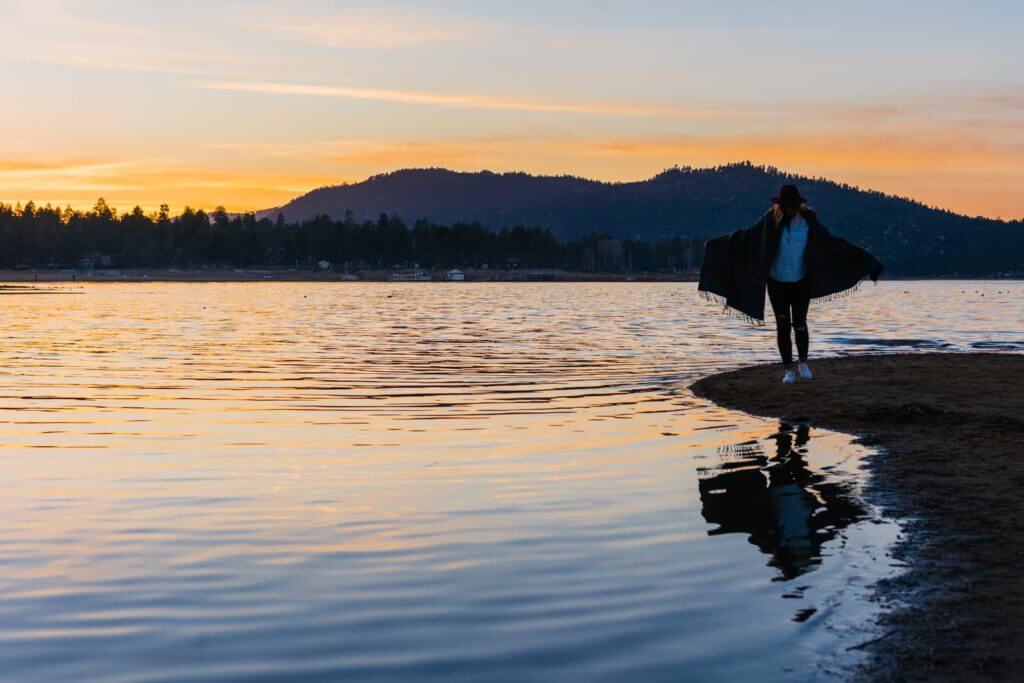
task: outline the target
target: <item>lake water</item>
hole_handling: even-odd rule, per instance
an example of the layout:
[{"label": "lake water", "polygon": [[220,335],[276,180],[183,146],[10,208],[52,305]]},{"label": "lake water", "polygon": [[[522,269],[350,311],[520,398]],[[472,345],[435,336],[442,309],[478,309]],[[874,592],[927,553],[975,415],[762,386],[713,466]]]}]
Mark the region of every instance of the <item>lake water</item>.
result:
[{"label": "lake water", "polygon": [[[751,329],[696,297],[693,284],[152,284],[61,285],[44,294],[0,294],[0,459],[0,676],[22,681],[429,680],[721,680],[725,677],[797,681],[839,676],[862,655],[851,647],[875,636],[873,582],[900,571],[886,553],[900,529],[862,498],[864,450],[844,435],[762,420],[717,408],[693,397],[686,386],[706,373],[773,358],[773,327]],[[850,299],[811,308],[812,354],[916,349],[1024,349],[1024,286],[1020,283],[894,282],[865,287]]]}]

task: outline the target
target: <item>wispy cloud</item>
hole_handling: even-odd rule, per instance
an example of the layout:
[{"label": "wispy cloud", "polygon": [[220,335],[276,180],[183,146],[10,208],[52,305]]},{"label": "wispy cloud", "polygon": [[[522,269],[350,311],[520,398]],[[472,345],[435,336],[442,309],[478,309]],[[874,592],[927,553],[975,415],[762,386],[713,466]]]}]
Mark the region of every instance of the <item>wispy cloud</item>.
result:
[{"label": "wispy cloud", "polygon": [[120,169],[127,169],[135,166],[137,162],[127,161],[75,161],[59,162],[28,160],[7,160],[0,163],[0,180],[9,183],[30,181],[35,178],[59,178],[70,179],[75,178],[82,179],[104,177]]},{"label": "wispy cloud", "polygon": [[595,136],[568,133],[471,137],[433,140],[377,140],[343,139],[290,142],[236,142],[208,143],[205,147],[251,158],[287,156],[297,161],[324,162],[385,168],[423,164],[479,163],[483,167],[505,167],[503,160],[536,170],[535,160],[561,159],[592,166],[596,161],[605,168],[597,176],[619,180],[626,179],[621,165],[640,161],[653,171],[675,164],[708,164],[743,160],[813,169],[882,169],[893,172],[952,169],[968,171],[1009,171],[1019,168],[1024,160],[1024,148],[995,143],[972,131],[947,132],[943,135],[918,135],[882,131],[852,135],[847,131],[807,130],[729,135]]},{"label": "wispy cloud", "polygon": [[157,73],[197,77],[234,78],[251,77],[254,70],[264,72],[268,67],[285,68],[298,64],[301,60],[275,53],[247,51],[230,47],[212,48],[212,42],[197,31],[186,32],[143,23],[129,23],[104,17],[77,4],[63,0],[14,0],[0,25],[0,57],[80,68]]},{"label": "wispy cloud", "polygon": [[492,29],[483,23],[436,11],[427,12],[410,7],[350,8],[326,12],[297,11],[276,6],[265,6],[256,9],[253,24],[256,28],[276,37],[282,36],[302,43],[349,49],[390,49],[433,44],[460,44],[480,40],[492,33]]},{"label": "wispy cloud", "polygon": [[[244,80],[205,80],[192,82],[191,86],[207,90],[251,93],[281,96],[332,98],[465,109],[693,120],[711,124],[726,124],[735,131],[734,138],[741,141],[747,132],[770,126],[772,131],[844,131],[853,138],[899,131],[893,138],[898,138],[912,130],[918,139],[934,134],[937,145],[948,131],[967,125],[977,133],[984,129],[998,132],[1008,144],[1011,136],[1024,136],[1024,125],[1020,108],[1024,97],[1017,91],[968,93],[958,99],[929,95],[861,102],[798,99],[765,101],[705,101],[683,104],[578,100],[559,101],[477,93],[457,93],[310,83]],[[745,130],[736,124],[753,124]]]},{"label": "wispy cloud", "polygon": [[706,118],[732,115],[729,111],[709,108],[689,108],[613,102],[557,102],[478,94],[462,94],[344,86],[256,81],[204,81],[192,84],[202,89],[277,95],[319,97],[439,106],[454,108],[557,113],[686,118]]},{"label": "wispy cloud", "polygon": [[117,44],[81,41],[9,40],[0,45],[0,54],[6,58],[28,60],[71,67],[164,74],[193,77],[244,76],[247,71],[240,66],[243,62],[228,55],[197,52],[193,53],[181,53],[134,44]]}]

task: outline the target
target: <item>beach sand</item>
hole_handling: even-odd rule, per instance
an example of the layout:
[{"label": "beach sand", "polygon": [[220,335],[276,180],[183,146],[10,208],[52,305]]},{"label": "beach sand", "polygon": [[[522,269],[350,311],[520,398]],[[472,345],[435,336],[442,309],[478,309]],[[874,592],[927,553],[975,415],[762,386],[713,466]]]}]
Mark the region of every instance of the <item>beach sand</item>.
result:
[{"label": "beach sand", "polygon": [[887,510],[911,521],[896,554],[911,567],[906,575],[881,587],[881,597],[907,603],[883,618],[883,637],[867,646],[873,657],[860,674],[872,680],[1024,680],[1024,381],[1024,355],[943,353],[854,356],[814,361],[815,380],[782,386],[780,364],[751,367],[706,378],[693,385],[694,393],[727,407],[766,417],[782,418],[860,435],[862,442],[881,448],[869,463],[873,471],[871,494]]}]

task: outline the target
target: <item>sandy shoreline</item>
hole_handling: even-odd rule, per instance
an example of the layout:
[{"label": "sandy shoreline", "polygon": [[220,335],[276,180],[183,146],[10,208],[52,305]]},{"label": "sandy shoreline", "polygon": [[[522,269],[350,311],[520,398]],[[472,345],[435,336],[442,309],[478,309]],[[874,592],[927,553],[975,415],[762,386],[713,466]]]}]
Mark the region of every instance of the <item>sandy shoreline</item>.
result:
[{"label": "sandy shoreline", "polygon": [[884,617],[885,636],[870,646],[871,661],[861,673],[870,680],[1015,680],[1024,670],[1024,494],[1024,354],[898,354],[827,359],[815,362],[816,380],[782,386],[780,365],[757,366],[708,377],[693,384],[694,393],[727,407],[766,417],[785,418],[859,435],[862,441],[882,448],[869,464],[873,472],[871,493],[887,510],[910,521],[907,536],[896,553],[911,566],[906,576],[882,586],[882,596],[910,605]]}]

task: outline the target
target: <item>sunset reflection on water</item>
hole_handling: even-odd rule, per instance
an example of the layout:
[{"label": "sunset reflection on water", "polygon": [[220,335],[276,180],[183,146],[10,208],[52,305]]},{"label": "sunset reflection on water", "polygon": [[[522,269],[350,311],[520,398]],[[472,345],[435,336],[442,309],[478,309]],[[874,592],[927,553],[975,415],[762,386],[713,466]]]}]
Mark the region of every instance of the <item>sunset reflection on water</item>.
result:
[{"label": "sunset reflection on water", "polygon": [[[688,393],[688,382],[716,369],[771,359],[771,329],[749,329],[695,298],[692,285],[154,283],[63,285],[56,294],[2,296],[0,417],[4,475],[0,480],[0,666],[18,679],[216,680],[262,677],[455,679],[635,675],[704,678],[750,674],[786,678],[786,670],[830,672],[832,650],[870,631],[870,582],[895,571],[884,552],[899,530],[861,499],[863,450],[843,435],[804,431],[792,482],[822,524],[805,563],[785,564],[759,528],[734,523],[738,510],[725,498],[702,501],[738,462],[766,483],[779,453],[779,425],[711,407]],[[989,316],[1006,286],[973,307],[954,336],[939,336],[943,307],[891,322],[938,291],[953,311],[963,294],[958,283],[887,283],[811,316],[819,351],[888,350],[894,340],[939,339],[954,346],[1019,343],[1020,331],[994,329]]]}]

